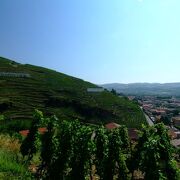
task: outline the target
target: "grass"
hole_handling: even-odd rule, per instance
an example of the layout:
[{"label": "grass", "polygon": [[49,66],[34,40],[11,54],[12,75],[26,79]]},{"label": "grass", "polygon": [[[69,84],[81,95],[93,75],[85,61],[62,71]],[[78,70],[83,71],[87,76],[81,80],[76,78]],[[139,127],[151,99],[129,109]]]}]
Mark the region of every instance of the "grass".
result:
[{"label": "grass", "polygon": [[0,179],[4,179],[8,180],[8,179],[12,180],[17,179],[31,179],[31,175],[29,171],[27,166],[25,165],[19,152],[20,145],[19,141],[15,138],[11,137],[8,135],[1,134],[0,137]]},{"label": "grass", "polygon": [[[138,106],[132,102],[126,99],[118,97],[106,91],[101,93],[88,93],[86,88],[97,87],[96,85],[77,78],[73,77],[48,69],[27,64],[23,65],[4,58],[0,58],[0,72],[22,72],[31,74],[31,78],[22,78],[0,77],[0,113],[11,121],[9,125],[14,121],[31,120],[34,108],[36,108],[42,111],[47,115],[56,114],[61,119],[79,119],[83,122],[89,123],[104,124],[113,121],[117,123],[126,125],[128,127],[133,127],[140,128],[142,123],[146,123],[145,117]],[[25,122],[23,127],[27,127]]]}]

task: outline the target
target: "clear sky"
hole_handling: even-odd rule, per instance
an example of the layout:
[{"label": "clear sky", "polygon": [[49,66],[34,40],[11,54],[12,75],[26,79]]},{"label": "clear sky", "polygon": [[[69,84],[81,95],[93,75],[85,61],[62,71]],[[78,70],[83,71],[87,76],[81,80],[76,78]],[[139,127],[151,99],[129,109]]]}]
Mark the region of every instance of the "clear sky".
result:
[{"label": "clear sky", "polygon": [[0,56],[6,57],[22,63],[28,63],[43,66],[99,84],[115,82],[123,83],[138,82],[180,82],[180,0],[0,0]]}]

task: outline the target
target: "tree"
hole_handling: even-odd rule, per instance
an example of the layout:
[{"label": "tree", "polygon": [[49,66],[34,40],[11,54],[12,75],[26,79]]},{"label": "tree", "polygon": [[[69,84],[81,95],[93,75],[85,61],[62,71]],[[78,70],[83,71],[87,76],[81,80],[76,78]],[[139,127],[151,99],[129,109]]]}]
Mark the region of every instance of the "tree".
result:
[{"label": "tree", "polygon": [[74,139],[73,144],[73,156],[71,160],[70,166],[72,169],[72,171],[70,173],[70,179],[80,179],[85,180],[89,175],[91,178],[91,173],[92,165],[91,161],[93,157],[94,147],[94,143],[92,139],[91,140],[92,134],[93,132],[91,128],[86,126],[81,126],[81,127],[77,132]]},{"label": "tree", "polygon": [[171,123],[171,122],[167,116],[161,116],[161,117],[160,121],[164,123],[166,125],[170,125]]},{"label": "tree", "polygon": [[167,130],[163,124],[159,123],[153,127],[144,127],[143,132],[139,140],[138,144],[136,148],[136,154],[138,158],[136,162],[136,168],[139,168],[144,174],[145,172],[145,179],[149,180],[152,179],[156,180],[163,179],[170,179],[177,180],[177,177],[179,177],[179,173],[177,168],[174,164],[173,155],[173,150],[172,146],[170,142],[170,139],[168,135]]},{"label": "tree", "polygon": [[38,128],[41,126],[41,122],[43,121],[43,113],[41,111],[37,110],[35,110],[33,117],[32,125],[27,136],[22,143],[21,147],[20,148],[21,154],[22,152],[23,157],[27,156],[29,161],[32,159],[33,155],[37,152],[39,147],[40,147],[40,142]]},{"label": "tree", "polygon": [[122,143],[121,147],[122,151],[126,154],[129,154],[130,152],[130,141],[127,128],[124,126],[120,126],[119,128],[119,132],[121,139]]},{"label": "tree", "polygon": [[112,94],[117,95],[117,93],[115,89],[112,89],[111,92]]},{"label": "tree", "polygon": [[114,129],[108,133],[108,141],[109,139],[108,148],[108,154],[107,159],[105,165],[105,175],[104,179],[107,180],[113,180],[114,176],[115,175],[117,174],[118,175],[118,179],[126,179],[130,178],[128,176],[129,171],[126,164],[126,158],[121,148],[123,143],[122,144],[121,137],[119,131],[119,129]]},{"label": "tree", "polygon": [[103,127],[98,127],[95,132],[95,142],[96,146],[95,153],[95,164],[97,172],[97,173],[100,177],[100,179],[104,179],[106,174],[105,172],[106,170],[106,166],[105,164],[107,163],[108,155],[108,147],[109,141],[107,133],[107,130]]},{"label": "tree", "polygon": [[59,131],[56,137],[54,137],[58,140],[57,147],[56,146],[57,150],[55,152],[55,156],[54,160],[51,164],[51,166],[48,173],[49,178],[54,179],[64,179],[64,176],[66,176],[66,171],[68,168],[72,157],[73,149],[73,139],[75,135],[75,134],[80,126],[80,123],[77,121],[71,122],[65,121],[60,122]]},{"label": "tree", "polygon": [[[132,150],[128,134],[127,128],[124,126],[109,131],[103,127],[96,127],[96,129],[90,126],[83,125],[78,121],[60,121],[54,115],[50,118],[44,118],[42,112],[35,110],[32,126],[28,135],[21,145],[21,152],[23,156],[27,156],[30,161],[35,153],[40,152],[41,158],[41,165],[37,174],[39,179],[80,179],[84,180],[89,178],[93,179],[95,172],[99,176],[101,180],[112,180],[115,178],[119,180],[128,180],[130,177],[130,172],[132,175],[131,179],[133,179],[133,172],[136,170],[140,170],[144,176],[145,179],[150,180],[157,180],[164,179],[179,180],[180,171],[174,158],[174,153],[177,153],[172,146],[168,134],[167,130],[164,125],[160,123],[152,127],[143,126],[139,139],[132,152]],[[47,126],[47,132],[40,139],[38,129],[41,125],[43,121],[43,126]]]},{"label": "tree", "polygon": [[180,111],[180,110],[176,109],[174,110],[173,111],[173,116],[178,116]]},{"label": "tree", "polygon": [[56,157],[55,156],[57,151],[58,141],[56,137],[58,132],[59,123],[59,119],[55,116],[53,116],[49,119],[50,118],[46,118],[45,122],[44,122],[47,127],[47,131],[42,137],[42,141],[41,156],[41,160],[42,162],[40,167],[39,168],[39,172],[38,172],[40,176],[44,176],[46,177],[50,176],[48,174],[50,171],[52,165]]}]

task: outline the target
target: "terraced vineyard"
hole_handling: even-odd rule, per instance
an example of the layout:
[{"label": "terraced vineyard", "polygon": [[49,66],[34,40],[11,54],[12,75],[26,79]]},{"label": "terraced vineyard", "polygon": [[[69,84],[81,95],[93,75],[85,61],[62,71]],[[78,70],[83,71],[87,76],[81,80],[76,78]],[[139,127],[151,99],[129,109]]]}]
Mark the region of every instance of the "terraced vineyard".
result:
[{"label": "terraced vineyard", "polygon": [[29,74],[31,77],[20,77],[0,76],[0,113],[4,115],[7,123],[22,123],[31,120],[34,108],[36,108],[42,111],[47,115],[56,114],[61,119],[78,119],[84,122],[99,124],[102,124],[113,121],[127,126],[128,127],[140,127],[142,123],[146,123],[145,118],[143,114],[137,105],[123,98],[120,98],[107,91],[99,93],[88,93],[86,88],[98,87],[91,83],[48,69],[26,64],[26,66],[4,58],[0,58],[0,73],[22,73]]}]

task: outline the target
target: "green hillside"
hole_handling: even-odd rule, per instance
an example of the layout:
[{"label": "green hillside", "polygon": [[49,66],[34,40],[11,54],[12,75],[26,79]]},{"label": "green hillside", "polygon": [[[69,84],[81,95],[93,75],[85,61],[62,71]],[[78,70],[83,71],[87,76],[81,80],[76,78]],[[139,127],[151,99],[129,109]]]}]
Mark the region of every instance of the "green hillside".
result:
[{"label": "green hillside", "polygon": [[[34,108],[41,110],[47,115],[56,114],[61,119],[78,119],[83,122],[94,123],[105,123],[113,121],[122,124],[126,125],[129,127],[140,127],[142,123],[145,123],[145,117],[137,105],[123,98],[120,98],[107,91],[99,93],[88,93],[86,88],[97,87],[96,85],[52,70],[27,64],[20,64],[4,58],[0,58],[0,112],[1,116],[4,115],[7,123],[17,123],[23,127],[24,126],[23,122],[30,122]],[[25,77],[19,77],[21,73],[25,73]],[[18,73],[18,77],[14,77],[14,73]]]}]

